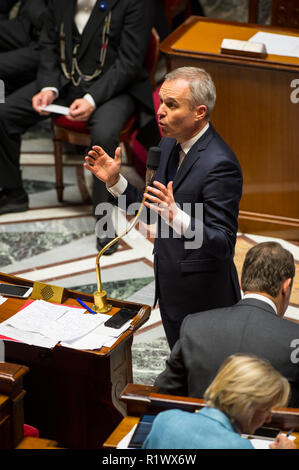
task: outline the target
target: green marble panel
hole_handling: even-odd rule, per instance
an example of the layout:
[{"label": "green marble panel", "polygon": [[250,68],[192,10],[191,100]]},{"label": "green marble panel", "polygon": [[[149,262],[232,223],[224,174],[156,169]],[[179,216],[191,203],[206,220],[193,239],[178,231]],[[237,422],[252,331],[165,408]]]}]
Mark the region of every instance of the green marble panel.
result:
[{"label": "green marble panel", "polygon": [[[102,288],[107,292],[107,296],[111,298],[115,298],[120,300],[124,300],[128,298],[141,289],[151,283],[154,279],[154,277],[145,277],[143,278],[139,278],[122,280],[106,282],[103,283]],[[97,290],[97,284],[89,284],[87,285],[74,286],[69,289],[91,294]]]},{"label": "green marble panel", "polygon": [[0,234],[0,266],[5,266],[31,257],[82,238],[91,234],[90,232],[57,232],[59,233],[51,232],[4,232]]}]

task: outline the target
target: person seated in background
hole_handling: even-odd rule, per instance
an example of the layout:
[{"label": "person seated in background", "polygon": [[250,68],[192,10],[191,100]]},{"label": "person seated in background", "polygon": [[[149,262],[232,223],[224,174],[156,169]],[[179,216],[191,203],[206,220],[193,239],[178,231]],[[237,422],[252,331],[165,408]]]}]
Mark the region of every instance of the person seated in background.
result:
[{"label": "person seated in background", "polygon": [[[19,2],[16,0],[1,0],[0,11],[0,79],[4,81],[6,95],[35,79],[40,58],[38,44],[39,36],[46,17],[48,0],[22,0]],[[10,16],[11,9],[15,14]]]},{"label": "person seated in background", "polygon": [[[252,435],[262,425],[271,421],[271,409],[286,406],[290,389],[288,381],[282,376],[267,362],[254,356],[238,355],[231,355],[226,359],[212,382],[207,389],[204,395],[206,406],[194,413],[181,410],[169,410],[159,413],[154,421],[150,432],[143,443],[143,449],[254,449],[250,439],[241,436],[241,434]],[[279,434],[273,443],[269,444],[269,449],[296,449],[295,444],[285,436]]]},{"label": "person seated in background", "polygon": [[256,245],[247,252],[242,269],[241,284],[244,296],[239,302],[230,307],[211,310],[187,316],[182,325],[179,338],[166,362],[166,369],[157,377],[155,384],[161,393],[196,397],[201,398],[205,390],[224,359],[231,354],[238,353],[250,353],[266,359],[283,375],[287,378],[291,386],[290,406],[299,408],[299,393],[298,356],[299,325],[283,317],[288,306],[295,272],[295,266],[292,254],[278,243],[274,242],[265,242]]},{"label": "person seated in background", "polygon": [[[151,4],[146,0],[101,1],[91,0],[49,0],[47,17],[40,36],[40,60],[37,79],[11,94],[0,108],[0,186],[2,190],[0,197],[0,214],[26,211],[28,207],[28,197],[23,187],[19,161],[20,155],[21,136],[32,126],[51,115],[42,109],[53,103],[69,107],[69,113],[67,117],[70,121],[84,121],[91,134],[91,144],[100,143],[113,155],[117,146],[120,133],[125,123],[134,113],[138,112],[139,118],[138,137],[143,146],[154,145],[161,139],[154,111],[151,82],[144,62],[151,34],[152,24],[152,15]],[[101,203],[108,203],[109,194],[104,184],[94,177],[93,192],[94,211],[101,217],[102,206],[96,207]],[[111,240],[99,233],[96,244],[98,251]],[[117,248],[116,244],[104,253],[109,255]]]}]

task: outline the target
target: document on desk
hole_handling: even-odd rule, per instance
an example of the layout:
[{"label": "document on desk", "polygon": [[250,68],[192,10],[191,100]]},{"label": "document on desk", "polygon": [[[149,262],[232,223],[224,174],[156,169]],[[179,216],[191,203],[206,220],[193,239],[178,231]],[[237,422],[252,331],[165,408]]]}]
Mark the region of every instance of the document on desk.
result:
[{"label": "document on desk", "polygon": [[[66,347],[78,349],[87,349],[92,350],[99,349],[104,346],[105,347],[111,347],[117,340],[121,335],[124,332],[130,327],[132,320],[128,320],[122,327],[117,329],[115,328],[106,327],[103,323],[89,333],[73,340],[68,341],[64,341],[60,344]],[[105,321],[111,317],[108,315],[102,314],[103,317],[105,317],[104,321]]]},{"label": "document on desk", "polygon": [[295,36],[286,35],[270,33],[260,31],[254,35],[249,39],[249,42],[259,42],[265,44],[266,49],[268,54],[293,57],[299,57],[299,37]]},{"label": "document on desk", "polygon": [[36,300],[29,304],[7,320],[0,324],[0,334],[10,337],[29,344],[47,347],[54,347],[58,342],[65,341],[72,341],[89,333],[100,325],[105,321],[107,316],[99,314],[95,315],[86,314],[84,308],[53,304],[42,300]]}]

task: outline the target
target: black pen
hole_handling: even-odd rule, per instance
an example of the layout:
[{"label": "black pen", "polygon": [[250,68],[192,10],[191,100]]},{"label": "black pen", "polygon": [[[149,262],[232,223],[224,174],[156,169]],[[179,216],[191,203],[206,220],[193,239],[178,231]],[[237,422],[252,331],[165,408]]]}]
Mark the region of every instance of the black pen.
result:
[{"label": "black pen", "polygon": [[286,435],[286,437],[289,437],[292,433],[294,430],[295,429],[292,429],[288,431]]}]

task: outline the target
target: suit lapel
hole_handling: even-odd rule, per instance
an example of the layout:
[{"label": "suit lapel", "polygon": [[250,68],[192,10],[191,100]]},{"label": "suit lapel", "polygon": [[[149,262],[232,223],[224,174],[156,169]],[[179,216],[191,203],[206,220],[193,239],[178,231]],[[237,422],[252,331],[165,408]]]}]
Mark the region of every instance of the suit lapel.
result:
[{"label": "suit lapel", "polygon": [[98,6],[101,2],[98,0],[95,5],[88,21],[86,25],[82,34],[82,38],[79,53],[79,59],[83,56],[90,41],[92,40],[96,33],[101,31],[100,27],[104,20],[107,14],[119,0],[106,0],[104,2],[107,6],[106,10],[101,10]]},{"label": "suit lapel", "polygon": [[211,122],[208,129],[203,136],[199,138],[191,148],[185,157],[174,179],[173,186],[173,190],[174,192],[181,182],[184,179],[195,163],[200,157],[200,152],[206,148],[214,135],[214,131]]},{"label": "suit lapel", "polygon": [[72,58],[73,44],[73,26],[76,4],[76,0],[64,0],[62,6],[64,12],[63,17],[64,28],[65,36],[65,45],[66,55],[69,60],[67,62],[71,62]]}]

